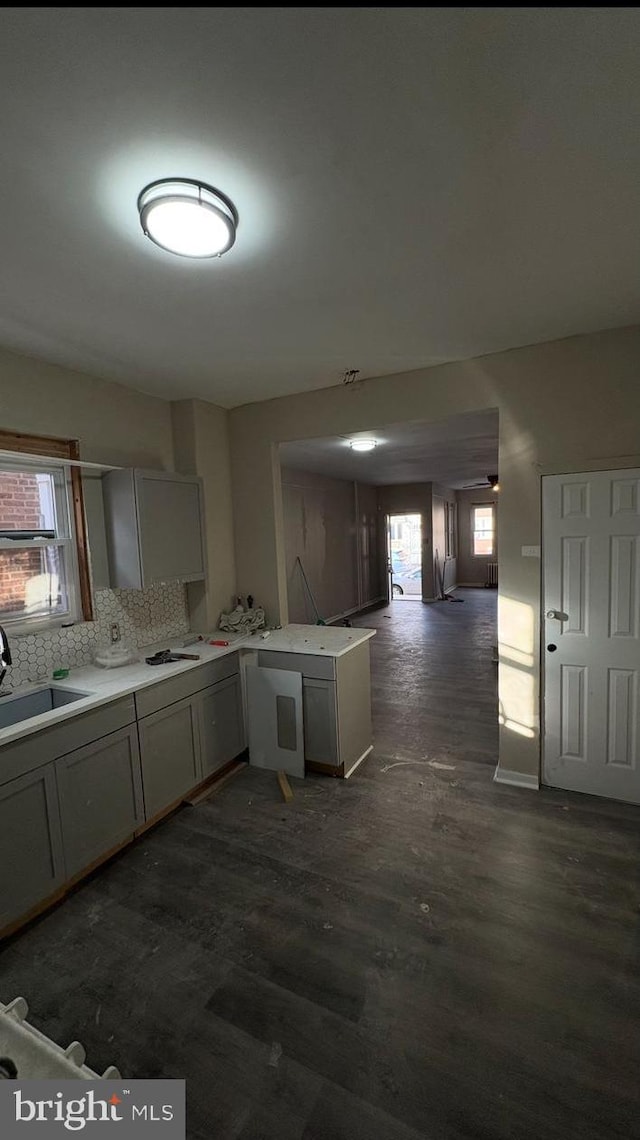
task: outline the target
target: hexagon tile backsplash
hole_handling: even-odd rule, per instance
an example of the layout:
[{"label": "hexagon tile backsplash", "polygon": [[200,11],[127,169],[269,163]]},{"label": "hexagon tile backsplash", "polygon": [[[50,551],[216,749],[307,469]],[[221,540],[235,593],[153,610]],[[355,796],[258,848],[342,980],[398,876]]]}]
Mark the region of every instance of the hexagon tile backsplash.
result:
[{"label": "hexagon tile backsplash", "polygon": [[135,648],[186,635],[189,629],[185,587],[180,583],[169,583],[150,587],[142,591],[128,590],[97,590],[94,597],[95,621],[78,623],[72,627],[10,638],[13,664],[8,670],[6,683],[12,688],[30,681],[50,679],[54,669],[75,667],[92,663],[96,650],[110,644],[110,627],[115,621],[119,624],[122,643]]}]

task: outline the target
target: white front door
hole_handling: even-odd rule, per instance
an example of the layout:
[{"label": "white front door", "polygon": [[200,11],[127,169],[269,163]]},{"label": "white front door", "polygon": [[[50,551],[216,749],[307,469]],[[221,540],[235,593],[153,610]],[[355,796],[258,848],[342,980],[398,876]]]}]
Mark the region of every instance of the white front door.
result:
[{"label": "white front door", "polygon": [[640,668],[640,469],[543,477],[543,545],[544,569],[543,614],[545,686],[545,727],[543,781],[550,785],[640,804],[640,775],[638,728],[637,724]]}]

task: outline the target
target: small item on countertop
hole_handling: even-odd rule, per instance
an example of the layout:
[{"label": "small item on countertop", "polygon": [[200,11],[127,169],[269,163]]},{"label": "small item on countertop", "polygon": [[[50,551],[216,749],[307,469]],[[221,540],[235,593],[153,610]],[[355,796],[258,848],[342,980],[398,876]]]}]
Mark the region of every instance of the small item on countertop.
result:
[{"label": "small item on countertop", "polygon": [[150,665],[157,665],[176,662],[182,660],[200,660],[200,655],[183,653],[176,651],[172,651],[169,649],[159,651],[150,657],[145,658],[146,663]]},{"label": "small item on countertop", "polygon": [[267,630],[260,634],[260,639],[265,639],[269,637],[270,636],[270,632],[271,631]]},{"label": "small item on countertop", "polygon": [[99,666],[105,668],[116,668],[130,664],[138,660],[137,651],[131,647],[122,642],[115,642],[117,643],[99,647],[96,652],[94,658],[94,663]]},{"label": "small item on countertop", "polygon": [[209,640],[209,644],[213,646],[228,647],[231,643],[227,640]]},{"label": "small item on countertop", "polygon": [[54,680],[58,680],[65,679],[69,677],[70,671],[68,668],[58,668],[53,670],[52,677]]},{"label": "small item on countertop", "polygon": [[253,608],[253,604],[254,600],[252,595],[247,595],[247,608],[250,610],[254,609]]},{"label": "small item on countertop", "polygon": [[202,635],[197,635],[183,642],[183,645],[185,648],[189,646],[203,641],[204,639]]},{"label": "small item on countertop", "polygon": [[173,662],[178,659],[171,653],[170,649],[166,649],[157,652],[153,655],[145,658],[146,663],[150,665],[158,665]]},{"label": "small item on countertop", "polygon": [[265,617],[265,612],[262,606],[246,612],[239,608],[229,613],[221,613],[218,628],[221,633],[230,632],[244,636],[259,628],[264,628],[266,624]]}]

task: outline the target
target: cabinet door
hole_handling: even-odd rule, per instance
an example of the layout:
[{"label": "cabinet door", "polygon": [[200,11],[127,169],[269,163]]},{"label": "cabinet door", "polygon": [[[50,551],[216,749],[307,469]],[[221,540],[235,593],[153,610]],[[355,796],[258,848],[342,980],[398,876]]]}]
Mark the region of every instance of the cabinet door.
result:
[{"label": "cabinet door", "polygon": [[64,865],[54,767],[49,765],[11,781],[0,788],[0,929],[24,914],[56,890],[64,880]]},{"label": "cabinet door", "polygon": [[145,810],[145,815],[148,820],[176,801],[200,781],[197,721],[197,704],[194,698],[188,698],[143,718],[138,724]]},{"label": "cabinet door", "polygon": [[239,674],[213,685],[197,695],[202,778],[209,776],[241,753],[245,746],[241,683]]},{"label": "cabinet door", "polygon": [[204,579],[205,573],[201,493],[201,484],[197,477],[177,476],[171,473],[135,471],[135,479],[143,582],[145,586],[157,582],[174,580],[191,581]]},{"label": "cabinet door", "polygon": [[336,698],[336,686],[334,682],[303,677],[302,690],[304,726],[304,749],[306,761],[336,766],[340,763],[338,744]]},{"label": "cabinet door", "polygon": [[67,877],[72,877],[111,849],[132,836],[144,820],[139,750],[135,726],[131,726],[81,748],[55,761]]}]

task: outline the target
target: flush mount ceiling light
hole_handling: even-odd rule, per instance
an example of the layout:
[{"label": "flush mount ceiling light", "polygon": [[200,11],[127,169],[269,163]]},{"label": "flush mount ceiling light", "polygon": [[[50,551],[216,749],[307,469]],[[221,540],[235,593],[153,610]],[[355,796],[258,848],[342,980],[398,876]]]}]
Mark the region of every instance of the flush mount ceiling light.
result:
[{"label": "flush mount ceiling light", "polygon": [[204,183],[188,179],[166,179],[152,182],[141,191],[137,202],[142,231],[156,244],[168,252],[191,258],[205,258],[218,257],[230,249],[235,241],[238,216],[234,205],[223,193]]},{"label": "flush mount ceiling light", "polygon": [[377,440],[370,438],[362,438],[350,441],[350,446],[354,451],[361,452],[368,452],[374,449],[377,445]]}]

